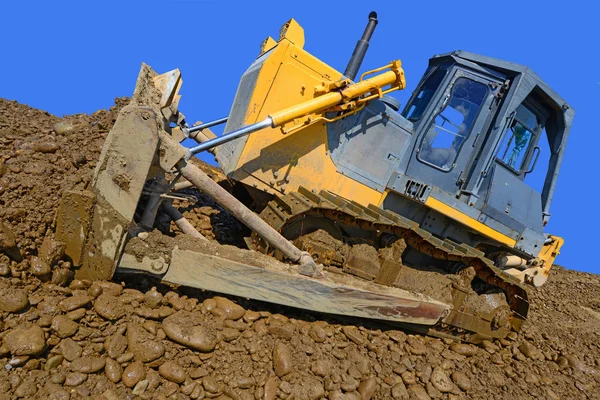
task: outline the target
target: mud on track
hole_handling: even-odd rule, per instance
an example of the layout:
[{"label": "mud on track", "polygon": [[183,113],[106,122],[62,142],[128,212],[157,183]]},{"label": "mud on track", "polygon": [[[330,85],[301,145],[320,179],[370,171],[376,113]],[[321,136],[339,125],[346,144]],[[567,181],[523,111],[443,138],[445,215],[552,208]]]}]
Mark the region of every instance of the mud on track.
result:
[{"label": "mud on track", "polygon": [[[213,293],[163,285],[150,278],[116,277],[113,282],[73,281],[71,267],[48,242],[41,246],[52,225],[57,205],[63,190],[84,187],[91,177],[105,138],[126,99],[118,99],[112,109],[61,118],[0,98],[0,312],[0,393],[9,398],[80,399],[168,398],[269,399],[365,399],[412,398],[549,399],[600,398],[600,276],[553,267],[548,283],[538,290],[531,290],[531,315],[522,333],[498,342],[485,342],[479,347],[411,334],[382,325],[335,318],[238,298],[225,298]],[[201,207],[181,206],[185,215],[209,239],[238,246],[241,227],[208,199],[199,196]],[[9,260],[7,253],[15,257],[17,247],[24,258],[20,261]],[[167,221],[161,229],[174,232]],[[153,239],[163,234],[155,230]]]}]

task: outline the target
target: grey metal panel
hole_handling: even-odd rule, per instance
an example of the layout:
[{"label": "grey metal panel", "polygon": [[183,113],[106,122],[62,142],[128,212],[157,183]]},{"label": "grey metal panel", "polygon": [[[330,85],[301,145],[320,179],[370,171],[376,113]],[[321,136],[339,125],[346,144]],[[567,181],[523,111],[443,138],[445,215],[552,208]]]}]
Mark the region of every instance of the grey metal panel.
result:
[{"label": "grey metal panel", "polygon": [[378,100],[372,102],[360,112],[337,121],[327,124],[328,140],[328,146],[332,160],[340,172],[378,191],[383,191],[392,174],[407,150],[412,130],[411,124],[383,102]]},{"label": "grey metal panel", "polygon": [[541,250],[545,241],[545,235],[534,231],[527,227],[526,227],[521,234],[516,244],[515,248],[529,255],[536,257]]},{"label": "grey metal panel", "polygon": [[[244,119],[260,72],[263,64],[270,53],[269,51],[258,58],[246,71],[242,76],[235,97],[224,132],[225,133],[231,132],[244,126]],[[227,175],[231,174],[237,165],[239,158],[248,138],[249,137],[245,136],[224,144],[219,147],[217,161],[219,165]]]},{"label": "grey metal panel", "polygon": [[508,226],[516,226],[527,227],[540,234],[543,232],[541,195],[523,182],[506,168],[500,164],[496,164],[494,168],[484,206],[482,212],[491,217]]}]

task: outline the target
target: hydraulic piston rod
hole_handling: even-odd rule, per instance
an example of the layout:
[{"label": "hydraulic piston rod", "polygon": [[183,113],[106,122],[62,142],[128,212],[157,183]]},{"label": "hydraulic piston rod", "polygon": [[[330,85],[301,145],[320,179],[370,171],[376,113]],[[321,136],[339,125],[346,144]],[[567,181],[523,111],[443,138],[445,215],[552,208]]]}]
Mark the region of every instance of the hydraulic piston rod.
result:
[{"label": "hydraulic piston rod", "polygon": [[[268,127],[280,127],[296,119],[326,112],[337,106],[353,104],[358,105],[375,98],[379,98],[384,94],[394,90],[403,89],[405,85],[404,75],[400,61],[397,60],[382,68],[363,74],[363,76],[389,68],[389,70],[355,83],[348,84],[346,82],[338,87],[333,84],[331,89],[325,89],[325,93],[314,98],[270,114],[267,118],[262,121],[241,128],[205,142],[189,149],[187,155],[187,159],[196,154]],[[390,85],[387,90],[382,89]]]},{"label": "hydraulic piston rod", "polygon": [[219,119],[188,128],[184,128],[184,129],[188,134],[189,136],[189,133],[193,133],[207,128],[225,123],[228,119],[228,117],[224,117]]}]

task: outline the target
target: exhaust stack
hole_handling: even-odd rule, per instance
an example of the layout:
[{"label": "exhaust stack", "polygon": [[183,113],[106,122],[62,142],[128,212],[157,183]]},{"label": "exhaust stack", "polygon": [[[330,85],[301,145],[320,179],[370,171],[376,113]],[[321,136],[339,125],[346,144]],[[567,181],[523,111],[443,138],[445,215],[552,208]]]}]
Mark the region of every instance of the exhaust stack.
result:
[{"label": "exhaust stack", "polygon": [[378,23],[376,11],[372,11],[369,15],[369,21],[361,38],[357,43],[352,55],[345,70],[344,75],[352,80],[354,80],[361,65],[369,46],[369,41]]}]

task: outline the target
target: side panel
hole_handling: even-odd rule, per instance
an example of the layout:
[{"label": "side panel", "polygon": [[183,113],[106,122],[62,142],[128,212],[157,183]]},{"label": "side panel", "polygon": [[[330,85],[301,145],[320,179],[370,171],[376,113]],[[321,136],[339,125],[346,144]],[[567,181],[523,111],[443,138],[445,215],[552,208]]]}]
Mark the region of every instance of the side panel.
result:
[{"label": "side panel", "polygon": [[327,124],[328,139],[331,157],[340,172],[379,191],[384,190],[392,174],[396,170],[408,147],[411,135],[411,124],[390,108],[380,101],[374,101],[361,112],[338,121]]},{"label": "side panel", "polygon": [[[257,132],[238,142],[228,150],[230,155],[228,159],[220,161],[221,167],[227,166],[228,176],[247,185],[272,194],[281,194],[297,190],[299,186],[320,190],[325,189],[364,205],[377,204],[381,197],[381,192],[365,185],[339,172],[329,156],[326,121],[322,121],[291,133],[285,133],[280,129],[268,128]],[[271,113],[313,98],[315,94],[315,87],[341,79],[343,75],[284,38],[275,48],[265,55],[252,92],[240,85],[234,105],[235,118],[227,126],[227,131],[262,120]],[[244,116],[240,125],[240,115]]]},{"label": "side panel", "polygon": [[[243,75],[240,81],[224,132],[230,132],[240,128],[246,125],[245,120],[246,110],[248,110],[249,106],[259,75],[262,70],[263,65],[269,54],[267,53],[258,58]],[[238,160],[245,145],[248,137],[245,136],[224,144],[219,147],[217,161],[227,176],[235,169]]]},{"label": "side panel", "polygon": [[516,228],[521,227],[520,232],[522,232],[516,247],[525,252],[536,256],[542,248],[544,240],[543,232],[541,195],[532,188],[525,184],[516,176],[507,170],[502,165],[496,164],[493,169],[489,188],[482,209],[482,215],[491,217],[507,226]]}]

